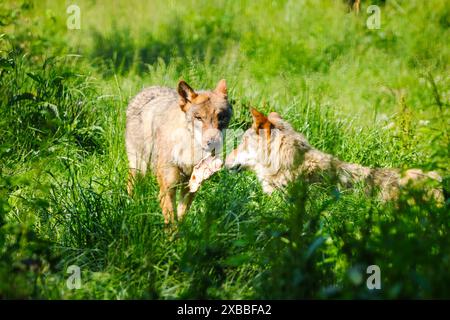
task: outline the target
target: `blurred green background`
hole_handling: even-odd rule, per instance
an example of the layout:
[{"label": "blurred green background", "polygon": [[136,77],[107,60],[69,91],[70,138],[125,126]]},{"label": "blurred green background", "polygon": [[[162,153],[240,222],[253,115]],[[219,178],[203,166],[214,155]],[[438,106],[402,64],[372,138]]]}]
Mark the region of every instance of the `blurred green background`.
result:
[{"label": "blurred green background", "polygon": [[[125,111],[128,101],[144,87],[157,84],[173,87],[181,77],[195,88],[212,88],[221,77],[227,79],[234,115],[230,128],[245,130],[250,123],[249,106],[280,113],[316,147],[351,162],[372,166],[432,169],[447,177],[449,173],[449,109],[450,7],[446,0],[414,1],[363,1],[359,15],[349,9],[346,1],[136,1],[1,1],[0,15],[0,298],[89,299],[162,299],[195,298],[237,299],[282,298],[450,298],[450,215],[447,204],[425,203],[413,192],[395,204],[384,204],[359,189],[339,192],[327,184],[305,186],[299,182],[286,191],[266,196],[251,172],[235,175],[222,171],[203,185],[189,214],[174,235],[164,233],[162,216],[157,199],[158,188],[151,174],[139,184],[132,200],[125,193],[127,166],[124,144]],[[366,267],[375,264],[381,267],[382,290],[367,290]],[[368,5],[378,5],[381,11],[381,28],[373,30],[366,27]],[[81,289],[70,290],[66,284],[70,264],[81,267]],[[67,29],[67,21],[73,14],[66,11],[73,3],[80,8],[80,30]]]}]

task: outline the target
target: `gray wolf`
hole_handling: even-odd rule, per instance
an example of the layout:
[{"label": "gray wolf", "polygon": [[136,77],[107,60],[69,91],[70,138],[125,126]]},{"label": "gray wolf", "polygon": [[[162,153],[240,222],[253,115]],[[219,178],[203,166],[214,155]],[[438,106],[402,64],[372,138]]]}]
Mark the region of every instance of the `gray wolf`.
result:
[{"label": "gray wolf", "polygon": [[[282,119],[278,113],[273,112],[266,116],[255,109],[251,109],[253,120],[252,127],[245,132],[240,145],[227,156],[225,163],[226,168],[244,168],[255,172],[262,186],[264,192],[270,193],[299,178],[305,179],[309,183],[322,181],[325,176],[337,182],[338,186],[349,188],[360,182],[367,186],[369,191],[377,189],[380,193],[383,201],[398,199],[401,188],[409,185],[418,183],[429,179],[441,181],[441,177],[435,172],[424,172],[419,169],[412,169],[402,172],[398,169],[384,168],[370,168],[357,164],[344,162],[333,156],[320,151],[311,146],[303,135],[295,131],[288,122]],[[443,200],[442,190],[436,189],[431,189],[431,196],[439,200]]]},{"label": "gray wolf", "polygon": [[[208,91],[195,91],[184,81],[179,82],[176,90],[170,88],[155,86],[144,89],[131,100],[128,106],[126,114],[126,132],[125,137],[129,166],[128,193],[132,194],[134,181],[137,175],[145,175],[149,167],[155,174],[160,188],[159,197],[160,203],[166,224],[173,223],[176,211],[178,220],[182,219],[192,202],[195,193],[190,193],[187,185],[194,166],[204,157],[219,150],[222,144],[222,132],[228,125],[232,114],[232,110],[227,98],[227,88],[225,80],[220,80],[214,90]],[[177,188],[180,192],[178,204],[176,208],[176,198]]]}]

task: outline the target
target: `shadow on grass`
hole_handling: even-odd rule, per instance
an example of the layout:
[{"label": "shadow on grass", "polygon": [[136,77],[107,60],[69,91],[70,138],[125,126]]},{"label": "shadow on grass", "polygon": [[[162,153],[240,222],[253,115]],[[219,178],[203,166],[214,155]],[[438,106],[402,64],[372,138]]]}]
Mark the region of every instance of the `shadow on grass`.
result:
[{"label": "shadow on grass", "polygon": [[223,55],[223,50],[227,41],[239,41],[239,35],[232,30],[231,18],[222,17],[206,18],[200,24],[188,25],[180,18],[175,18],[169,23],[162,26],[162,30],[157,34],[150,32],[142,31],[138,37],[130,37],[130,29],[122,29],[114,25],[109,33],[105,34],[98,31],[93,32],[93,45],[90,56],[101,64],[107,64],[103,66],[107,75],[112,73],[125,74],[131,71],[141,74],[147,70],[147,65],[152,65],[161,59],[167,64],[179,60],[193,59],[199,61],[207,60],[214,62]]}]

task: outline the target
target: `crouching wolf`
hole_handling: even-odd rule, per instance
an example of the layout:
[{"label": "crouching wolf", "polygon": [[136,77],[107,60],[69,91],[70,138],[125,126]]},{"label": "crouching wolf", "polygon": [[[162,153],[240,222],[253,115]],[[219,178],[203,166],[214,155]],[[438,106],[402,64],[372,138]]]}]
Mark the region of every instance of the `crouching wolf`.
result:
[{"label": "crouching wolf", "polygon": [[[222,141],[222,131],[227,127],[232,114],[232,110],[227,98],[227,89],[225,80],[221,80],[213,91],[200,91],[196,92],[184,81],[180,81],[176,90],[164,87],[150,87],[143,90],[129,103],[126,114],[126,147],[129,165],[128,193],[131,194],[136,175],[145,175],[149,167],[155,174],[160,188],[159,199],[166,224],[174,222],[175,208],[179,220],[183,217],[192,202],[194,194],[189,192],[187,183],[194,167],[202,158],[220,148]],[[176,193],[178,187],[180,191],[178,206],[176,208]]]},{"label": "crouching wolf", "polygon": [[[325,177],[337,182],[339,186],[348,188],[358,182],[362,182],[371,190],[378,189],[381,195],[382,200],[387,201],[396,199],[402,187],[428,180],[434,180],[441,181],[440,176],[434,172],[425,173],[418,169],[410,169],[402,173],[399,169],[381,168],[369,168],[356,164],[344,162],[329,154],[319,151],[310,145],[303,135],[293,130],[290,124],[281,118],[279,114],[274,112],[270,113],[268,117],[252,108],[253,126],[244,133],[241,144],[227,156],[225,163],[226,168],[242,168],[254,171],[262,185],[263,191],[269,193],[288,184],[298,178],[302,178],[309,182],[318,182]],[[439,201],[443,200],[442,190],[432,188],[428,194],[427,198],[432,197]]]}]

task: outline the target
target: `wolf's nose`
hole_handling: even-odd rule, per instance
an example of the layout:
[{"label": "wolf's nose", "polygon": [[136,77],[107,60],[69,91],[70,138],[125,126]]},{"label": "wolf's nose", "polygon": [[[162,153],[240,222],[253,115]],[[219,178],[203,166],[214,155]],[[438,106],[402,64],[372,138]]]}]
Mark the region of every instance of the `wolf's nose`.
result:
[{"label": "wolf's nose", "polygon": [[213,138],[209,139],[207,142],[207,146],[210,147],[215,146],[217,144],[217,140]]}]

